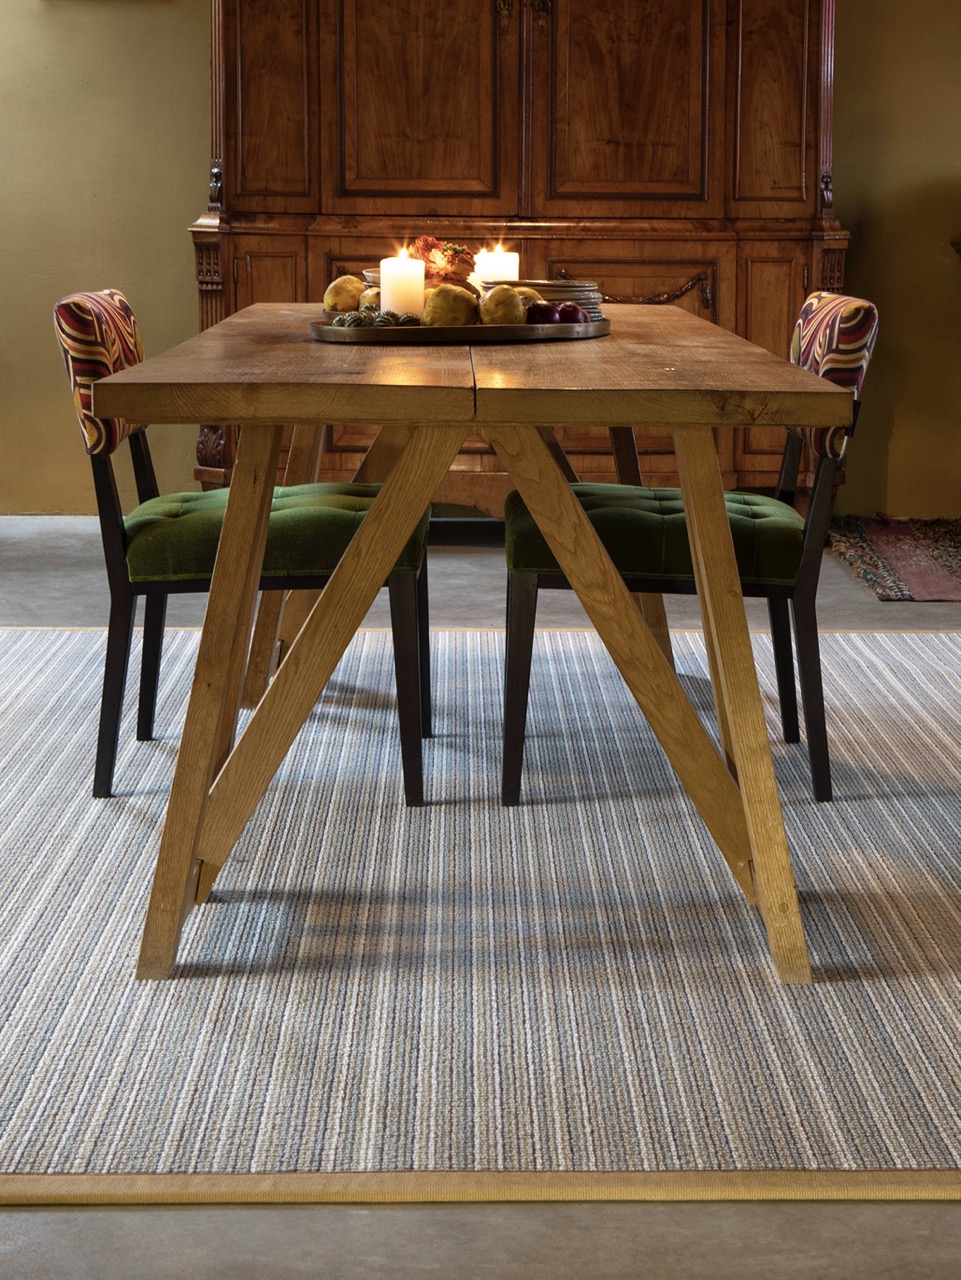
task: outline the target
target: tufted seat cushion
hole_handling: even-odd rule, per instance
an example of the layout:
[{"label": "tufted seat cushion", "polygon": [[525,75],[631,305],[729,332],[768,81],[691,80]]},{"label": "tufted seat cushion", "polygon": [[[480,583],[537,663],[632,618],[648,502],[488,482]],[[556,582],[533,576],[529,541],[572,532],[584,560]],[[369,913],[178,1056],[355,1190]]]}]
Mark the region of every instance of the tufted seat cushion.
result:
[{"label": "tufted seat cushion", "polygon": [[[573,483],[572,487],[619,572],[626,577],[677,579],[694,578],[680,489],[635,487],[612,484]],[[742,492],[724,493],[741,580],[790,585],[795,580],[803,548],[804,518],[793,508],[770,497]],[[509,493],[505,505],[505,544],[508,567],[512,572],[559,574],[561,569],[517,491]]]},{"label": "tufted seat cushion", "polygon": [[[274,490],[263,571],[264,576],[324,575],[331,573],[378,494],[379,484],[316,483],[290,487],[278,487]],[[198,493],[177,493],[152,499],[135,508],[124,520],[127,539],[126,556],[130,582],[186,580],[208,578],[212,572],[228,494],[226,488]],[[429,518],[428,509],[402,553],[394,571],[416,572],[423,557]]]}]

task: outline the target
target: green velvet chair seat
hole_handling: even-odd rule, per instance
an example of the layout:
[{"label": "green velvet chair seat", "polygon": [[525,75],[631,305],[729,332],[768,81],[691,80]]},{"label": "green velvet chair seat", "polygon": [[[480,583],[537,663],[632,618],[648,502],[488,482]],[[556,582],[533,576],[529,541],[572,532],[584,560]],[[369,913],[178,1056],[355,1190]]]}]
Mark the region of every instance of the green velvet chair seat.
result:
[{"label": "green velvet chair seat", "polygon": [[[380,487],[374,484],[316,483],[274,489],[263,569],[264,577],[288,577],[330,575],[375,499]],[[198,493],[178,493],[152,498],[139,506],[123,519],[127,537],[126,556],[130,582],[186,581],[211,577],[228,494],[226,488]],[[428,510],[403,551],[393,571],[416,573],[422,563],[429,519]]]},{"label": "green velvet chair seat", "polygon": [[[674,580],[693,579],[693,569],[680,489],[634,487],[615,484],[573,483],[572,487],[622,577]],[[804,519],[794,508],[771,497],[741,491],[724,494],[741,581],[791,585],[795,580],[804,547]],[[505,542],[508,567],[511,572],[557,575],[562,571],[518,492],[509,493],[505,505]]]}]

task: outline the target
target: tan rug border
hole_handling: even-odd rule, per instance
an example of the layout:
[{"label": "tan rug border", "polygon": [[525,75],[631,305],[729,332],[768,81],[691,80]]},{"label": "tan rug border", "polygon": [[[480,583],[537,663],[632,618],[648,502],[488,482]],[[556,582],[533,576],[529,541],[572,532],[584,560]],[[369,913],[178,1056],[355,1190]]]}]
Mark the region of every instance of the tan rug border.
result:
[{"label": "tan rug border", "polygon": [[923,1171],[760,1171],[583,1173],[441,1172],[311,1173],[264,1174],[0,1175],[0,1205],[20,1205],[276,1203],[388,1203],[534,1201],[961,1201],[961,1169]]}]

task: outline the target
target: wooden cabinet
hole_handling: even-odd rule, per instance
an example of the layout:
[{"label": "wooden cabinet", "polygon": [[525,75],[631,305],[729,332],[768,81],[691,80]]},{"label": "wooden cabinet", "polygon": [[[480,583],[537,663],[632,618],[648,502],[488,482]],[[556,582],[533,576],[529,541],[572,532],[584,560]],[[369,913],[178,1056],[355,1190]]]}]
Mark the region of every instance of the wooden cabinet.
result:
[{"label": "wooden cabinet", "polygon": [[[320,300],[331,277],[360,271],[422,232],[481,249],[499,242],[520,252],[522,277],[592,279],[608,297],[683,306],[778,353],[786,353],[794,318],[807,291],[842,286],[846,240],[830,204],[833,0],[492,0],[473,6],[446,0],[212,0],[212,164],[209,208],[194,226],[203,326],[254,300]],[[498,511],[507,481],[482,435],[468,442],[440,496]],[[756,430],[719,443],[725,483],[764,487],[774,483],[780,441]],[[562,435],[577,472],[596,479],[614,476],[605,433],[580,427]],[[209,485],[230,474],[233,436],[207,428],[200,434],[198,475]],[[353,471],[369,439],[331,423],[324,466],[331,479]],[[637,436],[642,471],[653,482],[670,482],[675,474],[668,433],[646,432]]]}]

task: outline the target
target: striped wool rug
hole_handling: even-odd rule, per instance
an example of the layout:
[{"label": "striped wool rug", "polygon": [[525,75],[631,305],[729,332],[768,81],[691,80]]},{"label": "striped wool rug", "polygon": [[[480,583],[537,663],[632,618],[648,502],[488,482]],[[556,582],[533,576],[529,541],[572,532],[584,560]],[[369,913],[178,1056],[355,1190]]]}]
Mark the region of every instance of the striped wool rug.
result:
[{"label": "striped wool rug", "polygon": [[[837,799],[821,806],[811,800],[805,748],[776,742],[775,757],[816,979],[810,987],[781,986],[772,973],[761,926],[714,849],[595,636],[587,632],[538,635],[522,806],[506,811],[498,803],[502,633],[434,633],[436,736],[426,747],[428,806],[408,811],[402,800],[388,635],[370,631],[357,636],[221,877],[212,902],[188,918],[175,980],[138,984],[132,975],[197,640],[196,632],[170,633],[155,743],[135,743],[128,717],[113,800],[89,798],[103,632],[0,631],[0,1198],[8,1202],[273,1199],[956,1197],[961,1187],[961,637],[951,634],[850,634],[825,637],[826,681]],[[700,635],[675,635],[680,678],[706,717],[712,705]],[[755,637],[767,715],[776,734],[777,711],[767,636]]]}]

